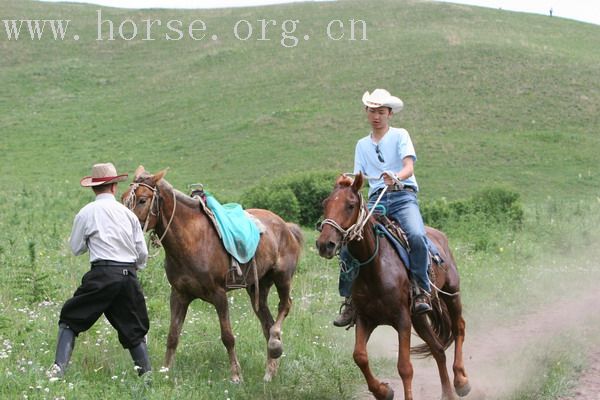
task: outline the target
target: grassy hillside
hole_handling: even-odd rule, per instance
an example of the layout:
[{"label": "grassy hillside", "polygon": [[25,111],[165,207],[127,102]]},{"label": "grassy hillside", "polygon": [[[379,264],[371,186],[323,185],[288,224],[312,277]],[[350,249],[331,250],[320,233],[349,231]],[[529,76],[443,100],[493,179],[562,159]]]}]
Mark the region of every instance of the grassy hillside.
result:
[{"label": "grassy hillside", "polygon": [[[419,157],[417,172],[425,197],[458,197],[496,181],[520,191],[528,202],[559,193],[568,197],[597,196],[600,180],[595,160],[599,146],[600,107],[600,27],[554,18],[455,5],[408,1],[382,1],[375,7],[370,2],[350,1],[226,10],[175,10],[131,11],[79,5],[53,4],[8,0],[0,4],[1,19],[72,19],[66,39],[8,40],[4,31],[0,37],[0,77],[1,183],[4,188],[33,184],[57,184],[72,188],[93,162],[112,159],[119,168],[132,172],[140,162],[152,170],[171,167],[170,178],[178,188],[201,180],[216,192],[233,197],[262,178],[268,179],[301,170],[350,171],[355,141],[368,131],[360,101],[363,91],[384,86],[405,100],[405,111],[394,122],[412,132]],[[165,41],[168,20],[181,20],[184,27],[197,18],[207,26],[205,39]],[[129,18],[138,28],[136,39],[108,41],[108,24],[103,24],[103,40],[98,40],[98,10],[117,27]],[[289,19],[299,21],[294,35],[299,39],[296,47],[286,48],[281,44],[282,22]],[[240,19],[253,24],[253,36],[245,41],[235,38],[233,28]],[[355,40],[350,42],[350,19],[365,20],[367,41],[358,29]],[[344,32],[332,24],[331,37],[346,36],[338,41],[327,38],[327,24],[335,19],[344,22]],[[146,19],[160,20],[163,27],[153,26],[150,37],[146,33]],[[261,19],[274,20],[261,40]],[[125,38],[134,35],[129,21],[122,30]],[[248,32],[243,23],[237,35],[243,38]]]}]

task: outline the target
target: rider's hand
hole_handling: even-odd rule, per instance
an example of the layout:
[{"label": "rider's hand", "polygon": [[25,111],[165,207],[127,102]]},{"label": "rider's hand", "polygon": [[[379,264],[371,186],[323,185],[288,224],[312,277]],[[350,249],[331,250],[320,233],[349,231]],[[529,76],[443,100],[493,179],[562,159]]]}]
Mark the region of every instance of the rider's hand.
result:
[{"label": "rider's hand", "polygon": [[385,185],[390,186],[395,184],[395,182],[392,173],[388,171],[386,171],[380,176],[383,178]]}]

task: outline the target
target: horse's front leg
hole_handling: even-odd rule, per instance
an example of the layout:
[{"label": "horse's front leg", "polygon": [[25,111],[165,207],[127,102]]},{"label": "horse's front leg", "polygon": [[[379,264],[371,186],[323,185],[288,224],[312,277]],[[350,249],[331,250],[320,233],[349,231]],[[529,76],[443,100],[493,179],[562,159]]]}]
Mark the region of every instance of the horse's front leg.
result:
[{"label": "horse's front leg", "polygon": [[213,298],[213,304],[217,312],[219,320],[221,332],[221,339],[227,351],[230,363],[231,377],[231,381],[234,383],[240,383],[242,380],[241,370],[235,350],[235,339],[232,330],[230,321],[226,291],[222,288],[218,289]]},{"label": "horse's front leg", "polygon": [[355,346],[353,356],[355,362],[362,372],[367,382],[368,388],[377,400],[392,400],[394,396],[394,393],[387,383],[380,382],[372,373],[369,366],[367,347],[367,343],[371,334],[375,327],[371,325],[364,324],[359,316],[356,321],[355,334]]},{"label": "horse's front leg", "polygon": [[167,347],[165,355],[164,364],[165,368],[171,368],[173,363],[174,356],[179,342],[179,339],[183,323],[185,319],[190,301],[187,297],[182,296],[172,287],[170,297],[170,311],[171,315],[169,332],[167,342]]}]

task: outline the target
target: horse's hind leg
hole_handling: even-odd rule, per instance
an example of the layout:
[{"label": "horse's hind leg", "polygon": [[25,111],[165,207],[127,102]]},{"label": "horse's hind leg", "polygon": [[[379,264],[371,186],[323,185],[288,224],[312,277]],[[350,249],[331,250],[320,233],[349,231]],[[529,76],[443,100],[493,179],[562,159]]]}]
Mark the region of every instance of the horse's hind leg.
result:
[{"label": "horse's hind leg", "polygon": [[169,332],[167,342],[167,347],[165,355],[164,364],[165,368],[171,368],[176,350],[179,342],[179,339],[183,323],[185,319],[190,301],[188,298],[182,296],[172,288],[170,296],[170,311],[171,315]]},{"label": "horse's hind leg", "polygon": [[212,299],[212,304],[214,305],[218,315],[221,332],[221,339],[227,351],[230,363],[231,377],[231,381],[234,383],[238,383],[242,381],[241,369],[239,363],[235,350],[235,338],[233,334],[229,316],[229,312],[226,291],[223,289],[217,289]]},{"label": "horse's hind leg", "polygon": [[413,325],[417,333],[429,347],[437,365],[442,387],[442,400],[452,400],[456,398],[450,380],[446,364],[446,357],[444,348],[438,339],[425,315],[413,317]]},{"label": "horse's hind leg", "polygon": [[277,317],[273,325],[270,329],[268,346],[269,356],[273,358],[279,358],[283,351],[282,339],[281,335],[282,325],[284,320],[288,315],[292,305],[292,301],[290,296],[291,286],[291,276],[287,273],[283,273],[274,279],[279,298],[278,311]]},{"label": "horse's hind leg", "polygon": [[269,293],[267,289],[264,300],[266,317],[268,318],[270,326],[268,329],[267,346],[267,369],[264,377],[265,381],[270,381],[276,372],[278,367],[278,363],[283,351],[282,334],[281,336],[283,322],[289,313],[292,305],[292,301],[290,296],[292,275],[295,268],[288,268],[285,272],[273,274],[273,278],[278,294],[279,300],[277,317],[273,323],[271,314],[268,308],[266,296]]},{"label": "horse's hind leg", "polygon": [[[258,309],[254,308],[255,295],[256,285],[249,286],[247,290],[254,309],[255,313],[260,321],[264,337],[268,344],[269,343],[271,327],[275,324],[267,301],[270,288],[272,284],[271,280],[267,278],[263,278],[260,282],[259,291],[259,298]],[[263,379],[268,382],[271,381],[278,368],[278,358],[271,357],[270,352],[267,350],[267,360],[265,374]]]},{"label": "horse's hind leg", "polygon": [[457,394],[462,397],[466,396],[470,392],[471,388],[464,366],[463,353],[463,345],[465,337],[465,322],[462,316],[462,307],[460,295],[449,297],[441,294],[449,310],[452,326],[453,335],[455,338],[455,350],[453,367],[454,377],[454,386]]},{"label": "horse's hind leg", "polygon": [[398,371],[403,383],[404,395],[404,399],[412,399],[412,390],[413,368],[410,358],[411,322],[408,307],[405,313],[403,313],[398,326],[396,329],[398,333],[398,339],[399,347],[397,365]]}]

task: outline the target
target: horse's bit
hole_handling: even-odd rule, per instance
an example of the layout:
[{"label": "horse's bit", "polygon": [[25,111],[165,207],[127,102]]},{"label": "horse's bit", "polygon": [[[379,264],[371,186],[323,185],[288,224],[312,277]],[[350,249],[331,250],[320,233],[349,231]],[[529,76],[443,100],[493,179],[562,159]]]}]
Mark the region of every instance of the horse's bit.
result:
[{"label": "horse's bit", "polygon": [[342,234],[342,243],[347,243],[355,239],[359,241],[363,239],[363,229],[367,222],[369,220],[384,194],[387,192],[387,186],[385,186],[369,212],[367,213],[363,196],[360,192],[358,194],[360,199],[359,214],[355,223],[346,229],[342,228],[334,219],[325,219],[318,225],[317,230],[321,231],[324,224],[325,225],[329,225]]}]

